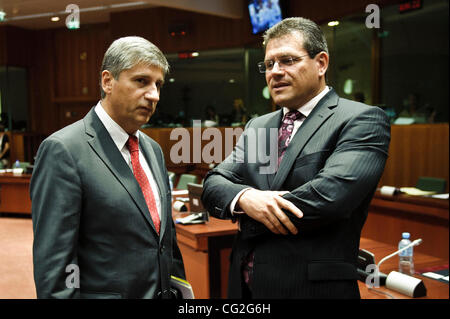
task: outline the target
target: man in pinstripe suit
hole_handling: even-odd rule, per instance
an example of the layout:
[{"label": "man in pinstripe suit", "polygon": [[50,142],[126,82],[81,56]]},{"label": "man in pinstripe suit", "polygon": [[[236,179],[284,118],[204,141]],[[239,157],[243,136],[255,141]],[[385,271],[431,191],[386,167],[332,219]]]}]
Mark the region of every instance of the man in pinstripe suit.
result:
[{"label": "man in pinstripe suit", "polygon": [[[229,298],[359,298],[356,266],[361,230],[366,219],[369,204],[383,171],[388,152],[390,130],[388,118],[381,109],[341,98],[325,82],[329,59],[326,41],[319,27],[312,21],[302,18],[288,18],[268,30],[264,35],[265,61],[257,65],[264,74],[273,99],[281,109],[249,121],[232,154],[205,177],[202,199],[209,212],[216,217],[238,219],[240,227],[231,256],[229,284]],[[260,144],[262,139],[269,139],[271,128],[278,131],[277,168],[274,173],[262,174],[261,167],[268,165],[257,158],[255,163],[247,160],[254,145],[267,145],[271,143]],[[265,129],[265,134],[247,134]]]}]

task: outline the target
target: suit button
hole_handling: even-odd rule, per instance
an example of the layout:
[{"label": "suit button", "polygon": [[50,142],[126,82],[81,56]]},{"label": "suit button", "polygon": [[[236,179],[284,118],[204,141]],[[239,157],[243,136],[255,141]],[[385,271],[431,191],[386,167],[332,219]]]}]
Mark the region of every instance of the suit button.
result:
[{"label": "suit button", "polygon": [[165,247],[166,246],[162,245],[160,247],[160,254],[162,254],[165,249]]}]

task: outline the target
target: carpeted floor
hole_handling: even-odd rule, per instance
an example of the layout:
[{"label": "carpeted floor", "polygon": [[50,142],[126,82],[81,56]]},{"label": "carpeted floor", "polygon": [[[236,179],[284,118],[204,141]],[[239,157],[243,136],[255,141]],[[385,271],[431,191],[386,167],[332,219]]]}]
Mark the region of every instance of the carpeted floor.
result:
[{"label": "carpeted floor", "polygon": [[32,299],[36,298],[33,276],[32,251],[32,243],[33,239],[32,224],[31,218],[0,217],[0,299]]}]

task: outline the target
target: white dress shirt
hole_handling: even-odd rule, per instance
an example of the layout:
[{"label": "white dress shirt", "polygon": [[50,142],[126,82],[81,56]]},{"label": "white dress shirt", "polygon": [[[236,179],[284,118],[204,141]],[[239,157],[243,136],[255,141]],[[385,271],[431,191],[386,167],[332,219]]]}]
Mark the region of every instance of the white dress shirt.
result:
[{"label": "white dress shirt", "polygon": [[[294,122],[294,128],[291,135],[290,139],[292,139],[304,121],[309,115],[321,99],[327,94],[330,89],[327,85],[324,89],[317,95],[309,101],[303,105],[298,108],[297,110],[304,115],[304,116]],[[240,211],[235,211],[234,209],[238,200],[242,194],[246,191],[252,188],[245,188],[237,194],[229,206],[232,214],[238,213],[244,213]],[[283,107],[283,118],[289,110],[287,107]]]},{"label": "white dress shirt", "polygon": [[[118,149],[123,157],[132,171],[131,155],[126,144],[129,138],[129,134],[109,116],[102,106],[100,100],[95,107],[95,111],[98,116],[113,140]],[[159,194],[159,190],[155,180],[148,164],[139,145],[139,161],[147,177],[154,195],[159,217],[161,218],[161,202]],[[133,134],[137,137],[139,143],[139,138],[142,133],[138,130]]]}]

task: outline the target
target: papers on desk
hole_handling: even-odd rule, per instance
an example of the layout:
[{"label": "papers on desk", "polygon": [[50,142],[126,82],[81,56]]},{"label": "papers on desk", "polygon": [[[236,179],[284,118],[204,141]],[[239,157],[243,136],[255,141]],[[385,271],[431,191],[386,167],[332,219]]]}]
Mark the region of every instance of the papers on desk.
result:
[{"label": "papers on desk", "polygon": [[448,201],[449,197],[449,193],[445,193],[447,194],[438,194],[432,195],[429,197],[440,199],[447,199]]},{"label": "papers on desk", "polygon": [[415,119],[410,117],[400,117],[396,119],[393,124],[398,125],[409,125],[414,123],[415,121]]},{"label": "papers on desk", "polygon": [[423,276],[440,281],[445,283],[449,283],[449,271],[448,269],[444,269],[444,270],[432,272],[427,272],[420,274]]},{"label": "papers on desk", "polygon": [[185,217],[180,218],[176,218],[175,223],[178,224],[188,225],[191,224],[199,224],[204,223],[206,222],[204,218],[204,213],[193,213]]},{"label": "papers on desk", "polygon": [[442,194],[438,194],[437,195],[435,191],[426,191],[419,189],[415,187],[403,187],[399,188],[392,186],[381,186],[383,187],[376,189],[383,195],[391,195],[389,196],[395,195],[401,193],[413,196],[422,196],[434,198],[439,199],[449,199],[449,193]]},{"label": "papers on desk", "polygon": [[431,191],[424,191],[414,187],[401,187],[400,190],[401,192],[406,194],[408,195],[419,196],[432,195],[436,193],[437,192]]},{"label": "papers on desk", "polygon": [[449,199],[449,195],[448,193],[444,194],[436,194],[436,192],[430,191],[424,191],[414,187],[403,187],[399,190],[403,193],[405,193],[409,195],[418,196],[425,196],[433,198],[442,199]]},{"label": "papers on desk", "polygon": [[174,190],[173,192],[172,190],[172,195],[175,196],[184,195],[188,195],[189,191],[188,193],[188,190]]},{"label": "papers on desk", "polygon": [[12,173],[16,175],[19,175],[23,173],[24,171],[24,169],[22,168],[16,168],[12,169],[0,169],[0,173]]}]

